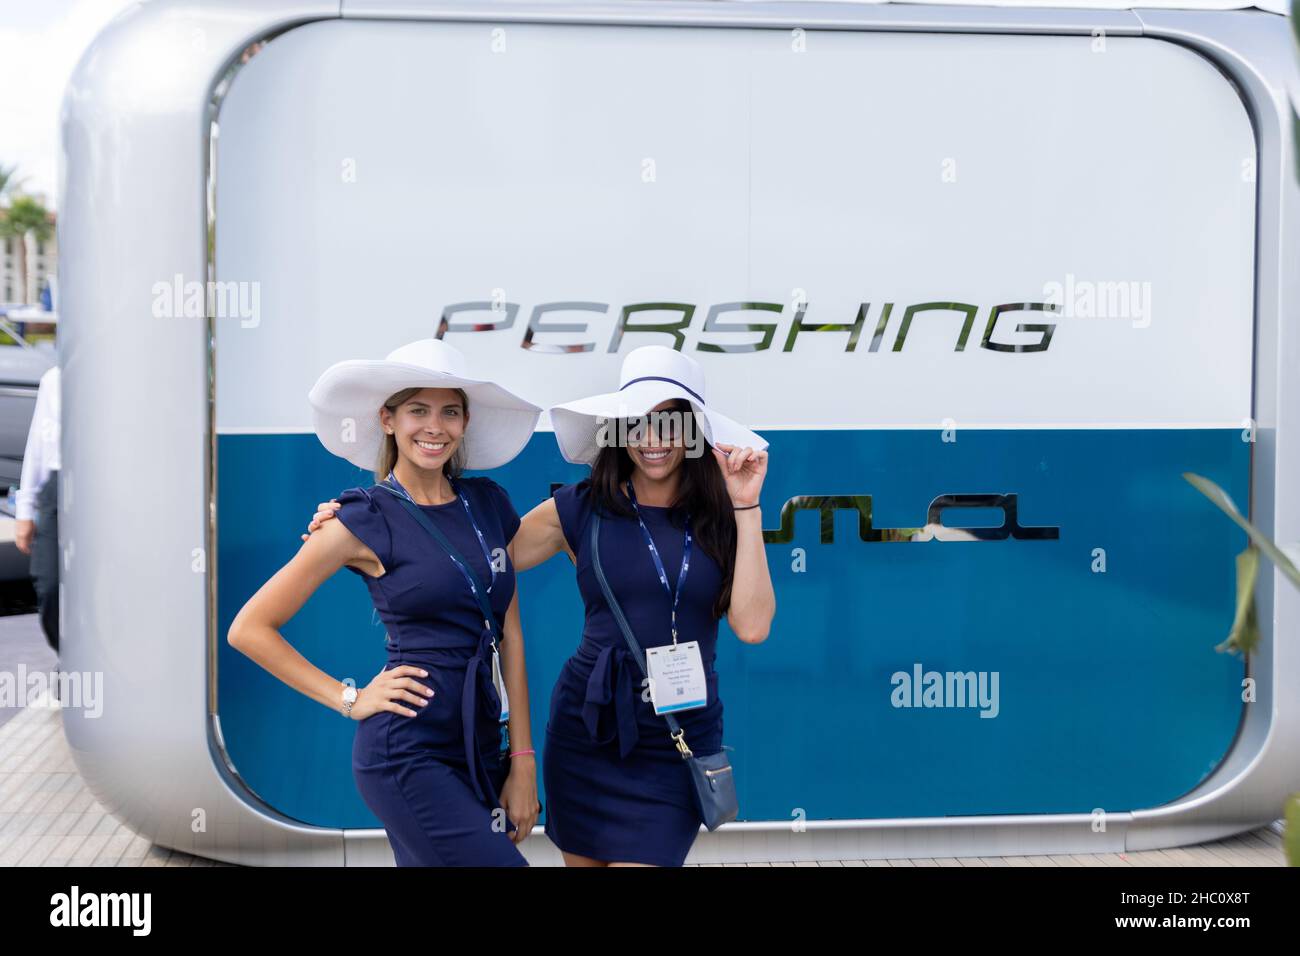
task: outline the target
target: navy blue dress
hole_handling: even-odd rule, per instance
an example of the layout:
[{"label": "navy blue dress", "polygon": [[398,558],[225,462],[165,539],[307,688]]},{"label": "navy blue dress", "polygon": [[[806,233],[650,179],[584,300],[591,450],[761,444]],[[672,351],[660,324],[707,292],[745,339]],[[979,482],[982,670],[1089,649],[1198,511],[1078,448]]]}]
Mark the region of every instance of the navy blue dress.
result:
[{"label": "navy blue dress", "polygon": [[[591,563],[589,540],[591,511],[590,478],[556,490],[554,497],[564,535],[576,558],[576,574],[586,613],[580,644],[563,667],[552,694],[543,759],[547,836],[562,850],[602,861],[681,866],[701,827],[688,770],[671,739],[667,723],[643,696],[641,672],[603,595]],[[660,582],[650,553],[635,517],[601,516],[601,567],[642,649],[670,643],[671,598]],[[678,642],[699,641],[708,688],[706,707],[675,713],[690,749],[703,754],[719,752],[722,745],[722,707],[714,665],[718,626],[711,610],[722,584],[721,569],[694,539],[688,576],[678,606]],[[676,584],[683,548],[683,531],[666,508],[637,504],[655,543],[671,584]]]},{"label": "navy blue dress", "polygon": [[[337,519],[374,552],[387,572],[378,578],[351,567],[365,582],[386,629],[387,670],[405,663],[422,667],[429,676],[413,678],[436,691],[425,707],[401,700],[416,716],[380,711],[358,722],[353,745],[353,774],[361,797],[385,827],[398,866],[511,866],[528,865],[504,828],[514,829],[497,802],[506,771],[501,756],[500,702],[491,679],[491,652],[479,607],[462,575],[447,553],[390,492],[373,486],[349,489],[338,496]],[[515,589],[515,569],[504,551],[521,521],[503,489],[488,477],[460,477],[454,484],[466,496],[492,555],[503,554],[489,600],[501,626]],[[486,587],[491,571],[460,499],[445,504],[419,506],[475,570]],[[371,681],[357,677],[359,688]]]}]

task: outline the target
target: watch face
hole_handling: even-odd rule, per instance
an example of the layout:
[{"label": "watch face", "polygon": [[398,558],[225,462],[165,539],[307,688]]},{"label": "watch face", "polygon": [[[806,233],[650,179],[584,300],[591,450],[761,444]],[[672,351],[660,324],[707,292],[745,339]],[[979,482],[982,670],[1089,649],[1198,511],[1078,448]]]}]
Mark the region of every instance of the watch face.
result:
[{"label": "watch face", "polygon": [[357,688],[350,686],[344,687],[343,695],[343,699],[348,702],[355,702],[358,693]]}]

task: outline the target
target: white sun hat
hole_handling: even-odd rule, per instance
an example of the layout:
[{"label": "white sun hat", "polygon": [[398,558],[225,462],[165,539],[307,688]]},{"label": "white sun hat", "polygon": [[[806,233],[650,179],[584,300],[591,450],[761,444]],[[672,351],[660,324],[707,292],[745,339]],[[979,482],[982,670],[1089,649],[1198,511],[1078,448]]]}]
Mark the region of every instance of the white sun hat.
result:
[{"label": "white sun hat", "polygon": [[621,366],[618,390],[556,405],[550,408],[550,417],[562,455],[570,463],[592,464],[600,452],[598,440],[603,420],[644,416],[657,405],[669,399],[684,399],[690,403],[700,430],[711,445],[727,444],[761,451],[768,447],[768,442],[757,434],[706,404],[704,370],[693,358],[665,346],[644,346],[627,353]]},{"label": "white sun hat", "polygon": [[440,339],[422,339],[400,347],[381,360],[346,360],[329,367],[319,378],[307,396],[313,410],[315,433],[328,451],[364,469],[373,469],[384,437],[378,412],[388,397],[405,388],[462,388],[469,398],[468,420],[462,440],[467,469],[484,470],[503,465],[521,452],[532,435],[542,409],[489,380],[473,375],[462,352]]}]

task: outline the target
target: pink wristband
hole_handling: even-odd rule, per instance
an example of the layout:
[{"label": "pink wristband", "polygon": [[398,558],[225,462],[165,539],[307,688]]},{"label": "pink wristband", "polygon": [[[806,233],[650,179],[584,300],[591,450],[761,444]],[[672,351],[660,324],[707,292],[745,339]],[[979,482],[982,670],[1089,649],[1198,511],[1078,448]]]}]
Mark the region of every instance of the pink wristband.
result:
[{"label": "pink wristband", "polygon": [[535,754],[535,751],[531,749],[510,753],[509,755],[511,758],[522,755]]}]

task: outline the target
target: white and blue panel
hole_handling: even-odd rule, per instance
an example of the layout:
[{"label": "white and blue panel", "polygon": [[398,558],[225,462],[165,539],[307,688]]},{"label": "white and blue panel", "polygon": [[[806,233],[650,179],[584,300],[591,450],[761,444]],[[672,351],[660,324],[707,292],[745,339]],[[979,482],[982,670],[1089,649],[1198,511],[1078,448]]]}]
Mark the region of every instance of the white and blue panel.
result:
[{"label": "white and blue panel", "polygon": [[[765,30],[325,21],[276,38],[238,73],[221,110],[216,163],[217,279],[257,283],[257,310],[215,320],[219,634],[255,590],[293,555],[316,503],[373,477],[326,452],[311,432],[307,392],[324,367],[346,358],[377,358],[413,339],[442,334],[489,374],[544,406],[615,387],[622,355],[641,344],[673,345],[704,364],[710,401],[772,442],[762,505],[778,611],[767,642],[744,646],[722,625],[718,669],[744,820],[777,820],[1139,810],[1191,791],[1227,754],[1242,716],[1242,662],[1214,650],[1232,623],[1234,558],[1246,539],[1181,477],[1186,470],[1214,479],[1243,507],[1249,499],[1255,142],[1246,112],[1224,77],[1188,49],[1145,38],[875,34]],[[285,815],[324,827],[377,827],[351,781],[352,723],[295,692],[219,641],[218,694],[224,743],[243,781]],[[323,585],[282,633],[328,674],[367,682],[385,661],[383,633],[363,582],[345,570]],[[552,683],[580,637],[583,616],[569,563],[560,556],[519,579],[535,741],[540,750]],[[562,461],[546,422],[519,458],[494,473],[522,513],[586,470]],[[996,706],[899,706],[898,677],[917,673],[997,675]]]}]

